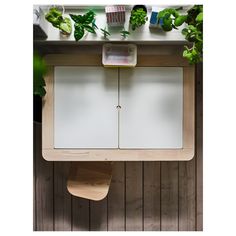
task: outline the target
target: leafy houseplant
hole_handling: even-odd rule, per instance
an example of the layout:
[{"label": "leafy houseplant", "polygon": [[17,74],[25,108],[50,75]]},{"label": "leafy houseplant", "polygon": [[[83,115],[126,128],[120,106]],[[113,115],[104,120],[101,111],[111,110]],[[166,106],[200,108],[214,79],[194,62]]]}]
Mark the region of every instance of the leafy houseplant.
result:
[{"label": "leafy houseplant", "polygon": [[70,14],[71,19],[75,22],[74,25],[74,37],[77,42],[79,40],[84,36],[85,32],[86,31],[92,33],[96,33],[95,30],[97,27],[95,23],[95,13],[91,10],[89,11],[83,15],[78,15]]},{"label": "leafy houseplant", "polygon": [[34,95],[39,95],[37,96],[43,97],[46,93],[46,91],[44,87],[46,86],[44,79],[45,78],[43,78],[46,73],[46,65],[42,57],[35,53],[33,57],[33,91]]},{"label": "leafy houseplant", "polygon": [[147,10],[145,6],[141,5],[136,5],[131,12],[130,21],[131,26],[133,31],[137,28],[145,24],[148,19],[147,14]]},{"label": "leafy houseplant", "polygon": [[45,19],[50,22],[53,26],[59,29],[63,33],[61,34],[70,35],[72,30],[71,21],[68,17],[64,17],[62,16],[62,12],[60,11],[56,8],[51,8],[47,14],[45,15]]},{"label": "leafy houseplant", "polygon": [[184,23],[186,23],[186,27],[182,31],[182,33],[185,37],[185,39],[193,44],[191,48],[185,46],[185,50],[183,52],[183,56],[188,60],[190,64],[194,64],[203,61],[203,5],[195,5],[190,9],[188,10],[186,15],[181,15],[178,11],[178,9],[169,8],[163,9],[157,16],[159,24],[161,21],[161,26],[164,31],[171,31],[173,28],[176,29]]}]

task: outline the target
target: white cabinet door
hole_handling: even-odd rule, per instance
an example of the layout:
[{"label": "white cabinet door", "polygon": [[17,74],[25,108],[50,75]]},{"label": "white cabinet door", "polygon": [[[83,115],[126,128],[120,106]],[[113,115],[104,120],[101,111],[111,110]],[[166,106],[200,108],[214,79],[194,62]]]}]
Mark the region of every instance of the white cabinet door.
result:
[{"label": "white cabinet door", "polygon": [[111,69],[100,67],[95,67],[85,66],[81,67],[77,66],[56,66],[54,72],[54,148],[118,148],[118,114],[117,110],[118,98],[118,69]]},{"label": "white cabinet door", "polygon": [[172,67],[139,67],[132,69],[120,69],[120,107],[121,105],[119,121],[119,148],[135,149],[153,149],[160,148],[167,149],[182,148],[183,131],[183,72],[182,68]]}]

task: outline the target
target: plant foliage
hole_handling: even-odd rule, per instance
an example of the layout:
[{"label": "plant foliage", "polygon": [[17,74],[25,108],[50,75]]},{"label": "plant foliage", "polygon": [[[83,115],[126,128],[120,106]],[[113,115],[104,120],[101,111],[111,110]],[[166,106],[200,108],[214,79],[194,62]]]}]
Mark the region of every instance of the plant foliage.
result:
[{"label": "plant foliage", "polygon": [[148,19],[146,11],[145,11],[141,8],[137,8],[139,9],[135,9],[131,11],[130,22],[132,29],[133,30],[134,30],[139,27],[145,24]]},{"label": "plant foliage", "polygon": [[107,39],[107,37],[111,35],[106,29],[106,26],[105,28],[102,29],[101,27],[100,29],[102,33],[104,38]]},{"label": "plant foliage", "polygon": [[121,32],[120,30],[120,33],[123,38],[127,38],[128,36],[129,34],[130,36],[130,32],[125,30],[124,28]]},{"label": "plant foliage", "polygon": [[83,15],[78,15],[70,14],[71,19],[75,22],[74,25],[74,37],[77,42],[79,40],[84,36],[85,32],[86,31],[92,33],[96,33],[95,30],[97,27],[95,23],[95,13],[91,10],[89,11]]},{"label": "plant foliage", "polygon": [[203,55],[203,5],[195,5],[190,9],[188,10],[186,15],[181,15],[177,9],[169,8],[163,10],[159,12],[158,17],[158,21],[164,31],[171,31],[173,28],[176,29],[184,23],[186,23],[186,27],[182,31],[182,33],[185,37],[185,39],[194,45],[190,48],[186,46],[183,52],[183,56],[188,60],[190,64],[194,64],[202,61]]},{"label": "plant foliage", "polygon": [[35,53],[33,57],[33,91],[34,95],[39,95],[37,96],[43,97],[46,93],[46,91],[44,87],[46,86],[44,79],[45,78],[43,78],[46,73],[46,65],[42,57]]},{"label": "plant foliage", "polygon": [[45,15],[45,19],[50,22],[53,26],[61,30],[62,32],[63,33],[68,35],[71,34],[72,28],[71,24],[71,20],[67,17],[63,17],[62,14],[63,13],[56,8],[51,8],[47,14]]}]

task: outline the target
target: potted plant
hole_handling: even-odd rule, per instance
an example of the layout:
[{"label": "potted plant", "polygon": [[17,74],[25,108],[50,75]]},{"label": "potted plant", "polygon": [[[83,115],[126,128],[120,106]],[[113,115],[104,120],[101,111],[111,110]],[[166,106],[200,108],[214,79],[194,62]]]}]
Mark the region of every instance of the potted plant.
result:
[{"label": "potted plant", "polygon": [[148,19],[147,14],[147,8],[143,5],[135,5],[132,10],[131,13],[130,19],[130,23],[133,31],[134,29],[135,31],[135,29],[140,27],[145,24]]},{"label": "potted plant", "polygon": [[72,30],[71,21],[68,17],[63,17],[63,13],[58,9],[54,7],[52,8],[50,8],[49,12],[45,15],[45,19],[49,22],[55,27],[58,28],[63,35],[70,35]]},{"label": "potted plant", "polygon": [[82,39],[86,32],[94,33],[94,34],[96,33],[95,30],[97,27],[95,23],[95,13],[91,10],[89,11],[83,15],[78,15],[70,14],[71,19],[75,22],[74,25],[74,37],[76,41]]},{"label": "potted plant", "polygon": [[188,60],[190,64],[194,64],[202,61],[203,57],[203,5],[195,5],[187,11],[187,14],[180,14],[178,9],[171,8],[167,8],[163,10],[157,15],[158,21],[162,21],[161,27],[165,31],[170,31],[174,28],[175,29],[179,29],[177,28],[185,23],[187,25],[183,28],[182,33],[185,37],[186,40],[192,43],[192,47],[185,46],[185,50],[183,52],[183,56]]},{"label": "potted plant", "polygon": [[33,102],[34,105],[33,108],[34,121],[42,122],[41,121],[41,112],[42,102],[42,98],[46,93],[46,91],[44,87],[46,86],[44,79],[44,77],[47,71],[46,64],[42,57],[37,53],[34,53],[33,58]]}]

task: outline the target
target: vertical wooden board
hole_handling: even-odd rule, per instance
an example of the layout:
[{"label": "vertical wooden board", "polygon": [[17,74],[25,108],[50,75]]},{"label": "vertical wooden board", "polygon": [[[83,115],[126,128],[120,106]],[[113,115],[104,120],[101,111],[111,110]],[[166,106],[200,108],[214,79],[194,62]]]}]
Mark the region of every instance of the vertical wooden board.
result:
[{"label": "vertical wooden board", "polygon": [[182,231],[194,231],[195,229],[195,159],[190,160],[192,161],[184,162],[179,162],[179,230]]},{"label": "vertical wooden board", "polygon": [[33,124],[33,230],[35,231],[37,230],[36,217],[36,136],[37,138],[36,133],[36,128],[37,124],[35,121]]},{"label": "vertical wooden board", "polygon": [[144,206],[143,204],[144,212],[144,230],[147,231],[159,231],[160,229],[160,172],[160,162],[144,162],[144,191],[143,189],[144,194],[143,198]]},{"label": "vertical wooden board", "polygon": [[71,229],[71,196],[67,190],[67,178],[69,173],[70,163],[71,162],[55,162],[54,165],[54,230],[59,231],[70,231]]},{"label": "vertical wooden board", "polygon": [[196,149],[196,230],[198,231],[202,231],[203,229],[203,64],[201,63],[196,66],[196,98],[196,112],[195,110],[196,116],[196,141],[195,145]]},{"label": "vertical wooden board", "polygon": [[89,231],[89,200],[76,197],[72,196],[72,231]]},{"label": "vertical wooden board", "polygon": [[106,198],[100,201],[90,201],[90,230],[93,231],[107,231],[107,196]]},{"label": "vertical wooden board", "polygon": [[53,162],[48,162],[43,159],[42,154],[42,135],[41,124],[36,124],[35,129],[36,140],[35,147],[36,169],[36,181],[35,185],[36,195],[36,217],[37,231],[54,231],[53,206]]},{"label": "vertical wooden board", "polygon": [[143,229],[143,175],[143,162],[126,162],[126,231],[142,231]]},{"label": "vertical wooden board", "polygon": [[161,165],[161,230],[164,231],[177,231],[178,229],[178,162],[162,162]]},{"label": "vertical wooden board", "polygon": [[124,166],[124,162],[114,162],[113,164],[112,177],[111,183],[108,195],[108,231],[124,231],[125,229],[125,179]]}]

